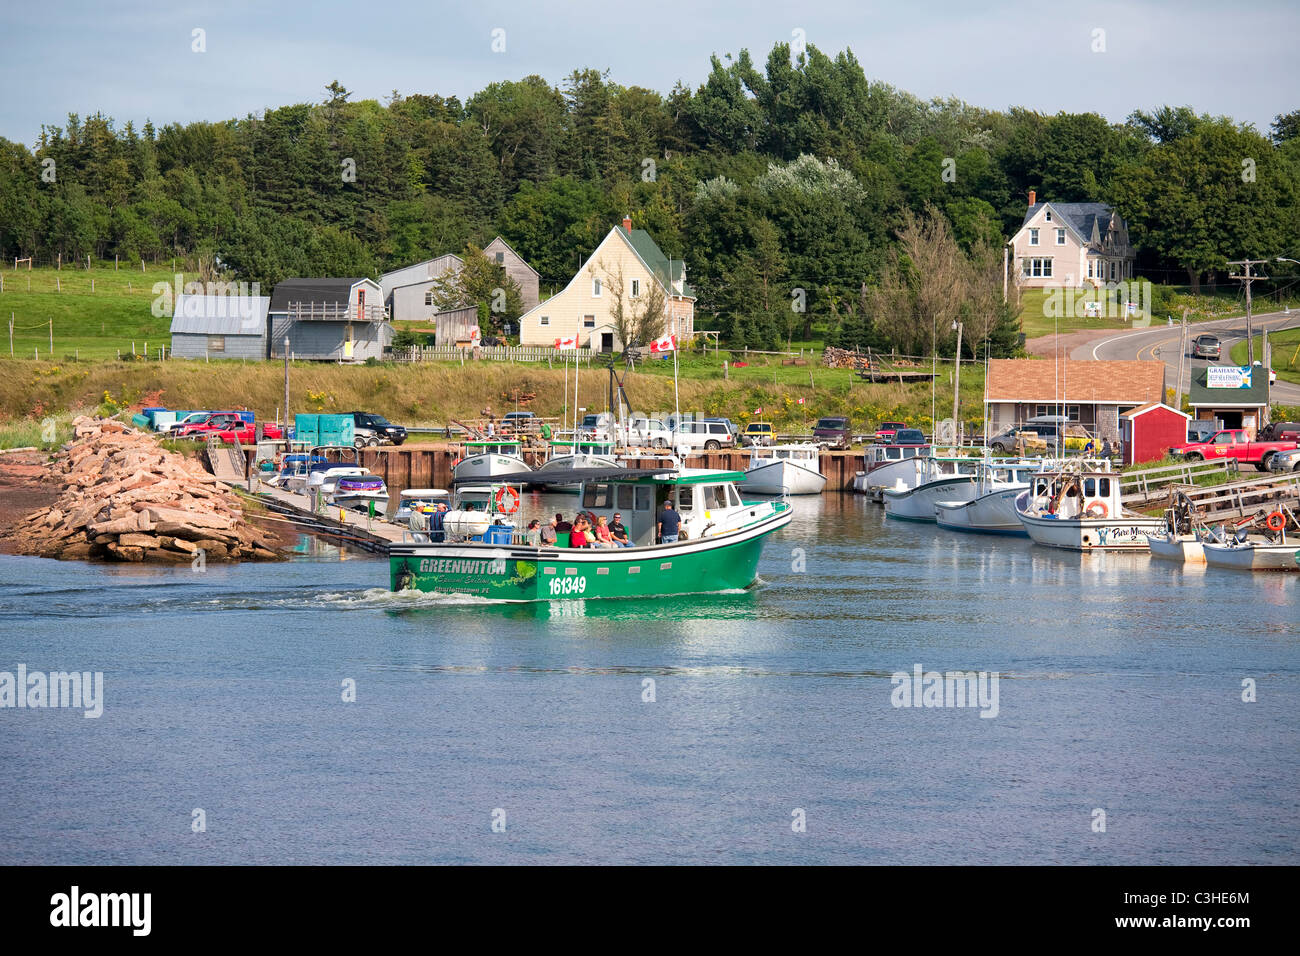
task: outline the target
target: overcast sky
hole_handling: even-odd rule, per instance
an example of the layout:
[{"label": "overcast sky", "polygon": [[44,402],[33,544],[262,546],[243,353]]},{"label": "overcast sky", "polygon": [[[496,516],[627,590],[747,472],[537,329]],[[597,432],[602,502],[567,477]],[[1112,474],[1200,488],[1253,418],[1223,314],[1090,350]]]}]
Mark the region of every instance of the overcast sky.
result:
[{"label": "overcast sky", "polygon": [[[850,47],[869,76],[926,98],[955,96],[988,109],[1020,105],[1046,112],[1091,110],[1120,122],[1133,110],[1173,103],[1251,123],[1265,133],[1274,115],[1300,108],[1300,4],[1293,0],[1259,0],[1241,5],[1184,0],[1133,2],[872,2],[868,0],[654,0],[563,0],[416,2],[320,0],[310,3],[234,0],[215,3],[47,0],[33,4],[6,0],[0,10],[0,136],[33,146],[42,123],[64,126],[66,114],[104,112],[122,125],[228,119],[291,103],[322,100],[324,85],[337,78],[359,98],[384,99],[392,90],[467,96],[491,82],[538,74],[555,84],[576,67],[611,68],[613,81],[667,92],[679,80],[696,89],[707,77],[709,57],[748,48],[760,67],[774,42],[789,41],[796,30],[829,55]],[[194,29],[205,30],[206,53],[192,52]],[[493,52],[493,30],[504,30],[504,52]]]}]

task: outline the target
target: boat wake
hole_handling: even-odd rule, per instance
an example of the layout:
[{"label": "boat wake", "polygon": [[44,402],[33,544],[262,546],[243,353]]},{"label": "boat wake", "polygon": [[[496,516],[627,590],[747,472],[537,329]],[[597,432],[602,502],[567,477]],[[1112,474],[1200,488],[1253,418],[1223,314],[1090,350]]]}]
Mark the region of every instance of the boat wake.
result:
[{"label": "boat wake", "polygon": [[327,592],[316,595],[313,603],[317,606],[323,605],[341,609],[411,609],[466,605],[493,605],[504,603],[474,595],[407,590],[395,592],[385,588],[370,588],[359,592]]}]

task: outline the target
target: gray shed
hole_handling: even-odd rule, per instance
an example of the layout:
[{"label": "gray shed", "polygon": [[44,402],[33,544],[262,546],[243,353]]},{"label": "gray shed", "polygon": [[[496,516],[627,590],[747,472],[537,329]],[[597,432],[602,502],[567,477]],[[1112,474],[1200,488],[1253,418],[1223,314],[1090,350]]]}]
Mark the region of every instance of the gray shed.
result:
[{"label": "gray shed", "polygon": [[177,358],[204,358],[262,360],[266,357],[267,320],[270,298],[263,296],[215,295],[182,295],[176,299],[171,327],[171,355]]},{"label": "gray shed", "polygon": [[276,286],[271,297],[269,312],[271,358],[283,358],[287,337],[291,358],[360,363],[370,358],[382,359],[392,342],[393,330],[387,319],[380,286],[369,278],[285,279]]}]

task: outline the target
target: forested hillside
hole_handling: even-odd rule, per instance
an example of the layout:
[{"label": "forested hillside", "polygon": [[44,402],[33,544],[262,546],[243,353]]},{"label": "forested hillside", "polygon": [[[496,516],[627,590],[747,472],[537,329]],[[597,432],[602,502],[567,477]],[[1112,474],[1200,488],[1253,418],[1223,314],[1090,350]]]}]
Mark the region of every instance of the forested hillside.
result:
[{"label": "forested hillside", "polygon": [[[761,68],[746,54],[714,60],[704,85],[661,92],[617,84],[606,72],[577,70],[557,89],[538,77],[493,83],[464,102],[430,93],[393,94],[387,103],[356,101],[335,81],[319,103],[290,105],[241,119],[138,129],[97,114],[44,128],[35,150],[0,139],[0,254],[49,261],[92,257],[159,261],[179,255],[265,287],[293,275],[370,275],[502,235],[541,272],[544,291],[567,283],[579,261],[626,212],[673,257],[684,258],[699,297],[698,326],[719,326],[735,344],[760,346],[806,335],[813,318],[852,341],[901,344],[871,310],[883,278],[905,282],[911,265],[898,238],[908,229],[944,229],[978,271],[1001,267],[999,245],[1019,226],[1030,187],[1048,201],[1110,201],[1129,221],[1142,275],[1192,285],[1240,256],[1300,258],[1300,112],[1277,118],[1269,134],[1184,107],[1136,111],[1121,125],[1095,115],[983,109],[955,100],[926,102],[868,78],[850,51],[831,58],[814,48],[792,64],[789,46],[777,43]],[[790,310],[801,289],[807,311]]]}]

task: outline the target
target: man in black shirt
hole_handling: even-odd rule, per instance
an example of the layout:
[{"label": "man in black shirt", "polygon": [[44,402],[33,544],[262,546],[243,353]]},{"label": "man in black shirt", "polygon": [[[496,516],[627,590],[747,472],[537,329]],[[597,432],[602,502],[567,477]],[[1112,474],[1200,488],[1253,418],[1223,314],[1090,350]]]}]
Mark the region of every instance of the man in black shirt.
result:
[{"label": "man in black shirt", "polygon": [[572,531],[572,524],[564,519],[562,513],[557,513],[555,517],[554,529],[557,533],[568,533]]},{"label": "man in black shirt", "polygon": [[663,507],[657,516],[657,521],[660,543],[671,543],[679,540],[680,516],[673,508],[671,500],[665,500]]},{"label": "man in black shirt", "polygon": [[621,514],[616,513],[613,517],[613,519],[609,526],[612,538],[616,545],[620,547],[630,547],[631,545],[626,528],[621,521]]}]

